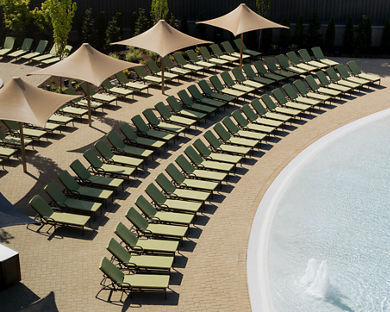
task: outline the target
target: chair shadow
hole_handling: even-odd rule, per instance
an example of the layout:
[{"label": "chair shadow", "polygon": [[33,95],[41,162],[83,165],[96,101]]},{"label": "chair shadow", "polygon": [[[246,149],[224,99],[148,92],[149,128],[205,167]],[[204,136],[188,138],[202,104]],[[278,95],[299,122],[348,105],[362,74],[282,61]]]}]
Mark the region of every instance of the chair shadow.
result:
[{"label": "chair shadow", "polygon": [[165,306],[174,306],[178,305],[179,299],[179,294],[171,290],[171,291],[168,290],[165,298],[164,294],[156,294],[151,296],[149,293],[135,293],[127,297],[122,306],[121,312],[125,312],[132,308],[141,308],[143,305],[148,306],[158,306],[156,305]]},{"label": "chair shadow", "polygon": [[9,244],[11,239],[14,239],[15,237],[5,230],[1,228],[0,229],[0,243],[7,244]]}]

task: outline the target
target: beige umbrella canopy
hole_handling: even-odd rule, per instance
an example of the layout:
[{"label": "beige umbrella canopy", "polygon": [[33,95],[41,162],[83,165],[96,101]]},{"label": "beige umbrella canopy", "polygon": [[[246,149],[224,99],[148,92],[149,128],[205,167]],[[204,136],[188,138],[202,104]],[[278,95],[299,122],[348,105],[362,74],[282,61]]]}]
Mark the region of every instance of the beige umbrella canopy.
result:
[{"label": "beige umbrella canopy", "polygon": [[25,173],[27,171],[26,167],[25,152],[22,123],[28,123],[39,126],[44,127],[47,121],[56,110],[64,104],[78,97],[79,96],[65,95],[43,90],[28,83],[19,78],[14,78],[0,89],[0,120],[9,120],[19,122],[20,135],[21,139],[21,146],[23,169]]},{"label": "beige umbrella canopy", "polygon": [[162,91],[164,94],[164,57],[173,52],[183,48],[200,44],[210,43],[210,42],[193,37],[181,32],[171,26],[164,20],[159,20],[155,25],[145,32],[131,38],[113,43],[110,45],[123,45],[132,46],[152,51],[160,55],[161,57],[162,87]]},{"label": "beige umbrella canopy", "polygon": [[254,30],[272,28],[288,28],[288,27],[278,24],[267,19],[263,17],[256,13],[248,7],[245,3],[241,3],[237,8],[230,12],[225,15],[210,20],[197,22],[197,23],[201,23],[206,24],[225,29],[231,32],[234,36],[241,35],[240,62],[240,66],[242,66],[242,57],[243,37],[243,33],[248,32]]},{"label": "beige umbrella canopy", "polygon": [[[100,52],[87,43],[83,43],[79,49],[69,56],[61,61],[55,64],[40,70],[30,73],[29,75],[38,74],[72,78],[86,81],[88,90],[89,90],[89,83],[98,86],[108,77],[122,70],[139,65],[137,64],[116,59]],[[89,126],[91,124],[91,120],[90,97],[87,93],[88,103]]]}]

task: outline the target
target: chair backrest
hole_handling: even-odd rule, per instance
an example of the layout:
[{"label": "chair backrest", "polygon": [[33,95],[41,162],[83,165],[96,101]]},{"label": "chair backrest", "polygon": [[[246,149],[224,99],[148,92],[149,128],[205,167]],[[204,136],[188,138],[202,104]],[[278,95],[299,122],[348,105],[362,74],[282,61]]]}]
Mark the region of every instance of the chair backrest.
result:
[{"label": "chair backrest", "polygon": [[276,56],[276,58],[280,65],[283,69],[287,69],[289,66],[288,59],[284,54],[280,54]]},{"label": "chair backrest", "polygon": [[230,43],[229,41],[225,41],[221,43],[222,47],[224,48],[226,52],[230,54],[235,52],[234,48],[233,47]]},{"label": "chair backrest", "polygon": [[186,53],[188,57],[191,61],[191,62],[195,62],[199,61],[199,59],[197,55],[194,50],[187,50]]},{"label": "chair backrest", "polygon": [[160,122],[158,118],[154,113],[152,109],[148,108],[150,109],[145,109],[142,113],[150,124],[154,126],[157,126]]},{"label": "chair backrest", "polygon": [[132,248],[133,248],[136,246],[138,239],[135,234],[128,229],[124,224],[120,222],[117,226],[114,232],[122,241],[126,243],[126,245]]},{"label": "chair backrest", "polygon": [[199,165],[203,162],[203,160],[202,158],[196,151],[192,146],[188,146],[184,151],[184,152],[187,156],[194,164]]},{"label": "chair backrest", "polygon": [[335,67],[338,72],[343,79],[348,79],[346,78],[352,77],[350,75],[343,64],[337,64]]},{"label": "chair backrest", "polygon": [[168,165],[165,170],[168,174],[176,183],[180,184],[184,182],[185,178],[185,177],[177,168],[173,163],[172,163]]},{"label": "chair backrest", "polygon": [[264,57],[264,62],[265,62],[267,66],[270,71],[274,71],[278,70],[277,65],[276,67],[275,61],[273,57],[266,57],[265,59]]},{"label": "chair backrest", "polygon": [[312,59],[310,55],[306,49],[302,49],[298,50],[299,55],[300,55],[304,62],[308,62],[312,61]]},{"label": "chair backrest", "polygon": [[221,143],[213,133],[209,130],[208,130],[204,133],[204,137],[211,146],[216,149],[219,149],[221,145]]},{"label": "chair backrest", "polygon": [[182,54],[177,52],[173,54],[174,57],[176,62],[181,66],[183,66],[187,64],[187,63]]},{"label": "chair backrest", "polygon": [[203,58],[205,58],[207,60],[211,59],[212,57],[210,53],[206,47],[204,46],[203,46],[199,48],[199,51]]},{"label": "chair backrest", "polygon": [[277,107],[275,103],[272,101],[271,97],[267,94],[263,94],[260,98],[263,102],[271,111],[275,109]]},{"label": "chair backrest", "polygon": [[193,145],[196,149],[203,157],[207,157],[211,155],[211,151],[210,150],[205,144],[202,140],[198,139],[196,139],[193,144]]},{"label": "chair backrest", "polygon": [[132,206],[128,211],[126,215],[126,218],[139,230],[143,232],[144,231],[145,231],[149,224]]},{"label": "chair backrest", "polygon": [[16,121],[6,120],[2,120],[3,124],[11,131],[16,132],[14,131],[18,132],[19,130],[19,126],[17,122]]},{"label": "chair backrest", "polygon": [[107,247],[107,250],[116,258],[121,262],[125,264],[129,263],[130,257],[131,257],[128,251],[122,246],[113,238],[112,237]]},{"label": "chair backrest", "polygon": [[0,131],[0,140],[1,140],[5,139],[6,135],[2,130],[1,128]]},{"label": "chair backrest", "polygon": [[186,90],[182,89],[184,90],[181,90],[177,93],[179,97],[184,104],[188,106],[192,106],[194,104],[192,99],[190,97],[186,91]]},{"label": "chair backrest", "polygon": [[177,100],[174,96],[168,96],[166,100],[169,105],[173,111],[177,113],[181,111],[183,109]]},{"label": "chair backrest", "polygon": [[121,71],[115,74],[115,75],[118,80],[121,84],[125,84],[129,82],[129,80],[126,75],[123,71]]},{"label": "chair backrest", "polygon": [[170,111],[168,109],[164,104],[163,102],[160,102],[154,105],[155,108],[159,113],[162,117],[164,119],[168,120],[172,115]]},{"label": "chair backrest", "polygon": [[169,69],[174,68],[172,67],[176,67],[175,66],[170,58],[170,56],[168,55],[164,57],[164,66]]},{"label": "chair backrest", "polygon": [[58,55],[57,54],[58,48],[58,46],[54,43],[48,54],[50,54],[54,56]]},{"label": "chair backrest", "polygon": [[119,149],[123,149],[125,146],[124,142],[123,141],[117,133],[113,130],[106,135],[106,136],[108,140],[115,148]]},{"label": "chair backrest", "polygon": [[[238,38],[234,40],[233,40],[238,49],[240,49],[241,45],[241,40],[242,39]],[[247,49],[244,43],[245,42],[242,42],[242,46],[244,50]]]},{"label": "chair backrest", "polygon": [[161,71],[157,64],[156,64],[154,60],[150,60],[146,62],[146,64],[151,72],[154,74],[156,74],[160,72]]},{"label": "chair backrest", "polygon": [[7,36],[5,39],[3,48],[8,49],[13,49],[15,42],[16,38],[15,37]]},{"label": "chair backrest", "polygon": [[325,57],[320,47],[316,46],[318,47],[312,47],[311,49],[316,59],[321,60],[319,59],[324,59]]},{"label": "chair backrest", "polygon": [[52,182],[49,182],[44,188],[45,192],[49,195],[51,199],[61,206],[64,206],[64,202],[65,202],[67,198],[63,192],[61,190],[56,183]]},{"label": "chair backrest", "polygon": [[165,192],[169,194],[169,193],[173,193],[176,189],[176,188],[163,173],[160,173],[155,179],[155,180],[157,183],[164,191]]},{"label": "chair backrest", "polygon": [[252,99],[251,105],[258,115],[262,116],[263,115],[267,113],[267,111],[264,106],[260,103],[259,99],[254,99],[253,101]]},{"label": "chair backrest", "polygon": [[97,141],[94,145],[96,149],[103,158],[107,160],[110,160],[114,155],[110,149],[104,141],[102,138],[101,140]]},{"label": "chair backrest", "polygon": [[71,191],[77,191],[80,187],[80,186],[74,178],[70,175],[68,171],[64,170],[62,170],[58,175],[59,180],[60,180],[65,187],[67,189]]},{"label": "chair backrest", "polygon": [[309,91],[306,86],[303,82],[302,80],[295,80],[293,83],[294,85],[301,94],[306,95]]},{"label": "chair backrest", "polygon": [[137,130],[144,133],[148,131],[149,129],[149,128],[140,115],[136,115],[130,119],[132,120],[132,121],[135,126],[136,126]]},{"label": "chair backrest", "polygon": [[140,195],[137,199],[135,203],[138,208],[147,216],[150,218],[154,217],[157,212],[156,208],[154,208],[152,204],[142,195]]},{"label": "chair backrest", "polygon": [[99,266],[99,269],[109,278],[116,284],[120,286],[120,285],[123,281],[124,277],[124,273],[120,270],[112,263],[105,257],[104,257],[101,262]]},{"label": "chair backrest", "polygon": [[212,95],[213,93],[212,89],[211,89],[206,80],[203,79],[199,81],[198,84],[202,91],[207,95]]},{"label": "chair backrest", "polygon": [[213,53],[214,54],[219,57],[223,55],[224,54],[223,52],[218,45],[214,43],[215,44],[212,44],[209,46],[211,49]]},{"label": "chair backrest", "polygon": [[317,83],[312,75],[309,75],[305,77],[305,79],[310,88],[314,90],[314,91],[319,89],[320,87]]},{"label": "chair backrest", "polygon": [[85,94],[87,95],[89,91],[89,95],[91,96],[95,94],[96,94],[96,92],[90,83],[88,88],[87,83],[88,85],[88,83],[84,81],[85,82],[80,83],[80,86]]},{"label": "chair backrest", "polygon": [[318,71],[314,73],[317,77],[322,85],[329,85],[330,83],[329,79],[328,79],[323,71]]},{"label": "chair backrest", "polygon": [[84,158],[90,163],[90,165],[96,169],[101,167],[103,164],[103,162],[99,159],[95,153],[95,152],[90,149],[83,153]]},{"label": "chair backrest", "polygon": [[220,74],[223,80],[228,87],[231,87],[235,85],[235,83],[231,76],[230,76],[229,72],[225,71]]},{"label": "chair backrest", "polygon": [[179,155],[175,160],[175,161],[184,172],[188,174],[192,174],[195,170],[195,169],[192,165],[184,156],[185,155]]},{"label": "chair backrest", "polygon": [[283,104],[287,103],[287,100],[282,91],[280,88],[276,88],[271,91],[271,92],[273,96],[274,96],[278,103],[283,105]]},{"label": "chair backrest", "polygon": [[243,69],[247,77],[252,78],[256,77],[256,74],[253,69],[251,65],[249,64],[245,64],[244,66],[243,64]]},{"label": "chair backrest", "polygon": [[326,73],[328,74],[330,78],[333,82],[337,82],[341,80],[341,79],[334,70],[334,69],[330,67],[326,69]]},{"label": "chair backrest", "polygon": [[145,191],[150,197],[157,205],[163,205],[166,201],[167,200],[166,198],[156,186],[152,183],[146,187]]},{"label": "chair backrest", "polygon": [[248,120],[243,116],[241,111],[239,110],[235,110],[232,114],[233,117],[240,126],[245,127],[249,124]]},{"label": "chair backrest", "polygon": [[242,112],[246,115],[245,116],[252,122],[255,121],[258,117],[254,111],[250,108],[249,104],[246,104],[241,107]]},{"label": "chair backrest", "polygon": [[36,195],[34,195],[32,199],[29,202],[30,206],[42,217],[49,218],[53,214],[53,210],[52,209],[46,201],[38,194]]},{"label": "chair backrest", "polygon": [[239,67],[237,67],[232,69],[232,72],[234,76],[238,82],[244,82],[246,79],[244,75],[243,74],[243,73]]},{"label": "chair backrest", "polygon": [[187,89],[190,93],[191,95],[194,99],[199,100],[203,98],[204,98],[204,97],[196,86],[197,85],[190,85]]},{"label": "chair backrest", "polygon": [[30,50],[33,43],[34,39],[30,38],[25,38],[23,42],[20,50],[22,50],[26,51]]},{"label": "chair backrest", "polygon": [[214,75],[209,78],[209,79],[214,88],[218,91],[220,91],[224,89],[224,87],[219,79],[216,75]]},{"label": "chair backrest", "polygon": [[148,76],[148,74],[144,68],[143,66],[134,66],[136,67],[132,67],[132,68],[141,79],[147,76]]},{"label": "chair backrest", "polygon": [[347,64],[349,68],[354,75],[358,75],[362,73],[358,65],[355,61],[348,61]]},{"label": "chair backrest", "polygon": [[65,92],[63,93],[70,95],[77,95],[77,92],[75,88],[73,87],[68,87],[62,91]]},{"label": "chair backrest", "polygon": [[222,122],[226,128],[227,128],[230,133],[235,134],[240,130],[237,126],[237,125],[233,123],[233,121],[229,118],[231,117],[226,116],[226,117],[222,119]]},{"label": "chair backrest", "polygon": [[264,65],[264,63],[260,60],[256,60],[258,61],[253,62],[253,64],[255,67],[255,68],[260,75],[263,75],[267,73],[268,72]]},{"label": "chair backrest", "polygon": [[109,79],[109,78],[105,80],[104,80],[101,85],[102,85],[102,86],[105,90],[109,90],[114,87],[111,83]]},{"label": "chair backrest", "polygon": [[297,65],[301,63],[302,63],[299,59],[297,55],[294,51],[289,51],[291,52],[287,52],[286,54],[291,62],[295,65]]},{"label": "chair backrest", "polygon": [[91,176],[90,172],[86,169],[82,163],[77,159],[71,163],[70,167],[81,180],[88,180]]},{"label": "chair backrest", "polygon": [[35,50],[35,52],[42,54],[45,51],[48,44],[48,40],[40,40]]},{"label": "chair backrest", "polygon": [[221,123],[216,123],[213,128],[214,130],[222,140],[222,141],[227,142],[231,137],[231,136],[222,125]]},{"label": "chair backrest", "polygon": [[136,132],[130,125],[126,123],[122,123],[119,128],[122,133],[130,142],[134,142],[136,140],[137,136]]},{"label": "chair backrest", "polygon": [[298,95],[291,84],[284,84],[282,87],[285,92],[286,92],[287,96],[291,99],[295,99],[299,96]]}]

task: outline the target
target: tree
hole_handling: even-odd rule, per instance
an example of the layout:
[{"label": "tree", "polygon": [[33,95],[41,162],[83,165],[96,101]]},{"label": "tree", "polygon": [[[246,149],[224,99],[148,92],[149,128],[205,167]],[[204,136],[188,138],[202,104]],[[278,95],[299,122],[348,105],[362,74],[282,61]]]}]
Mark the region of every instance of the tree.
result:
[{"label": "tree", "polygon": [[307,38],[307,43],[308,47],[317,46],[321,45],[322,44],[321,25],[319,19],[318,13],[315,10],[313,13],[312,19],[309,24]]},{"label": "tree", "polygon": [[[197,24],[195,25],[196,35],[198,38],[207,39],[207,29],[205,24]],[[203,21],[204,19],[204,15],[201,11],[197,17],[197,21]]]},{"label": "tree", "polygon": [[290,23],[288,19],[286,18],[284,18],[281,24],[288,27],[288,29],[281,29],[280,32],[280,39],[279,37],[280,46],[284,51],[288,48],[291,42],[291,38]]},{"label": "tree", "polygon": [[150,15],[152,24],[155,24],[161,19],[167,20],[168,18],[169,12],[168,1],[166,0],[152,0],[150,12]]},{"label": "tree", "polygon": [[121,28],[122,14],[118,11],[111,19],[108,23],[107,26],[105,38],[105,49],[107,50],[114,49],[110,44],[110,43],[121,40],[122,38],[122,26]]},{"label": "tree", "polygon": [[105,38],[105,34],[107,26],[106,20],[105,13],[104,11],[100,11],[97,16],[96,19],[96,48],[99,50],[104,50]]},{"label": "tree", "polygon": [[387,53],[390,52],[390,20],[387,20],[384,26],[384,27],[381,40],[381,47],[383,51],[383,52]]},{"label": "tree", "polygon": [[32,23],[33,17],[32,13],[29,6],[30,4],[30,0],[0,0],[0,4],[2,7],[4,19],[4,24],[6,28],[17,36],[21,36],[25,35],[28,31]]},{"label": "tree", "polygon": [[352,52],[354,48],[354,28],[353,21],[352,17],[349,17],[345,26],[345,29],[343,39],[343,50],[348,53]]},{"label": "tree", "polygon": [[185,32],[183,33],[188,33],[188,22],[186,16],[184,16],[181,18],[180,25],[180,31]]},{"label": "tree", "polygon": [[145,31],[150,28],[150,22],[146,13],[145,9],[141,8],[139,8],[138,12],[138,16],[137,20],[135,24],[135,28],[134,35],[137,35],[144,32]]},{"label": "tree", "polygon": [[61,58],[64,56],[66,43],[67,44],[69,33],[71,31],[73,18],[77,9],[77,4],[71,0],[46,0],[42,5],[42,10],[47,12],[47,13],[50,18],[53,30],[53,35],[54,41],[58,48],[57,55]]},{"label": "tree", "polygon": [[268,18],[270,14],[271,10],[271,0],[256,0],[256,7],[259,14],[264,17]]},{"label": "tree", "polygon": [[371,46],[371,21],[369,17],[365,15],[363,15],[357,29],[356,44],[355,46],[359,53],[367,53],[369,50]]},{"label": "tree", "polygon": [[95,46],[96,34],[96,30],[95,21],[92,15],[92,10],[93,9],[89,8],[85,10],[85,14],[82,22],[80,38],[82,42],[87,42],[94,46]]},{"label": "tree", "polygon": [[135,35],[135,31],[137,19],[137,13],[136,11],[132,11],[130,14],[129,22],[130,34],[131,37]]},{"label": "tree", "polygon": [[299,47],[302,47],[304,42],[304,29],[303,20],[303,16],[299,16],[297,21],[296,24],[294,34],[294,38],[293,40],[295,44]]},{"label": "tree", "polygon": [[334,47],[335,37],[335,19],[332,15],[329,20],[325,36],[325,44],[324,42],[325,50],[328,52],[332,52]]}]

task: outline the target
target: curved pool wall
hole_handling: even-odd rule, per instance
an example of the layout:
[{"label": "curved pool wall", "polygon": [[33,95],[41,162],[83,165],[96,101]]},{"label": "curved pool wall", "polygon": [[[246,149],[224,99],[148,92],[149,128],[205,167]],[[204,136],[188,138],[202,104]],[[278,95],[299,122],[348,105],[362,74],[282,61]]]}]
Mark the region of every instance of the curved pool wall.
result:
[{"label": "curved pool wall", "polygon": [[[303,151],[284,168],[268,189],[259,205],[252,225],[247,254],[247,271],[249,295],[253,311],[300,311],[387,311],[387,298],[385,292],[390,298],[390,268],[390,225],[390,108],[355,121],[334,131],[318,140]],[[326,287],[324,298],[308,295],[309,285],[301,285],[302,278],[312,263],[317,274],[322,263],[321,275],[326,275],[320,282],[320,289]],[[370,178],[373,173],[376,178],[369,182],[367,194],[364,179]],[[339,183],[347,186],[347,191],[340,189]],[[367,200],[375,204],[367,210]],[[353,179],[349,185],[345,183],[344,178]],[[348,161],[337,168],[338,161]],[[319,189],[325,189],[320,195],[314,192]],[[359,273],[359,264],[363,264],[363,271]],[[344,248],[353,248],[343,255]],[[308,201],[310,207],[305,207],[304,201]],[[326,194],[327,189],[335,193]],[[360,302],[358,296],[362,297],[364,302]],[[369,196],[359,198],[360,194]],[[374,281],[364,280],[372,277]],[[344,266],[352,263],[351,268]],[[354,194],[355,189],[361,193]],[[364,228],[359,232],[359,226]],[[356,242],[363,242],[360,246]],[[326,181],[324,186],[321,181]]]}]

